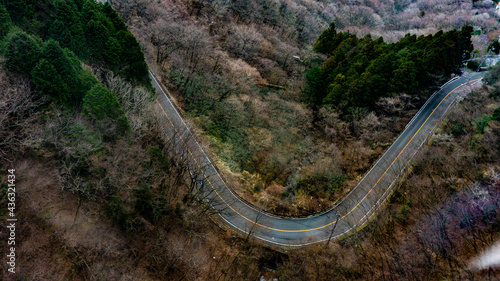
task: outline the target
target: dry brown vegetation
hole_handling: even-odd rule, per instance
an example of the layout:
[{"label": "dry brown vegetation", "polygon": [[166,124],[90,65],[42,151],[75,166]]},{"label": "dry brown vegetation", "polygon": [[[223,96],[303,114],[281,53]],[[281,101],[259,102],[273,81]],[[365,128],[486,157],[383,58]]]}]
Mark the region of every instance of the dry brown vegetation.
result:
[{"label": "dry brown vegetation", "polygon": [[[261,247],[251,247],[248,241],[236,237],[230,232],[222,232],[210,219],[210,208],[200,203],[204,199],[192,188],[197,185],[189,180],[188,167],[180,161],[174,162],[170,153],[171,140],[166,137],[170,128],[163,126],[156,105],[147,91],[132,86],[112,73],[97,72],[108,88],[116,92],[131,124],[131,134],[112,141],[103,141],[103,133],[87,117],[47,103],[34,103],[39,94],[32,92],[26,78],[9,76],[0,68],[5,93],[17,93],[0,95],[0,104],[10,109],[19,96],[24,98],[23,108],[32,109],[20,127],[17,113],[26,111],[7,111],[2,124],[11,124],[13,129],[9,133],[23,133],[3,144],[14,149],[5,150],[0,166],[16,169],[17,181],[16,217],[19,222],[16,231],[16,252],[17,260],[16,275],[9,274],[6,267],[2,267],[1,279],[68,280],[214,280],[228,275],[241,280],[248,276],[259,277],[260,265],[254,261],[254,256],[265,257],[274,253]],[[8,206],[3,184],[0,199],[1,206]],[[0,238],[6,241],[7,229],[1,227]],[[2,263],[6,262],[5,247],[1,246]],[[5,221],[6,213],[2,207],[1,218]],[[233,246],[240,250],[231,250]]]},{"label": "dry brown vegetation", "polygon": [[303,0],[215,1],[193,0],[161,1],[138,0],[134,1],[113,1],[113,5],[129,24],[131,30],[141,43],[150,65],[174,94],[178,103],[199,130],[201,137],[233,188],[244,198],[260,207],[281,214],[309,214],[328,207],[351,188],[401,130],[429,93],[419,93],[417,97],[403,96],[383,98],[372,109],[352,108],[347,114],[334,107],[323,107],[316,114],[304,101],[303,92],[305,72],[323,60],[322,56],[312,53],[312,47],[321,32],[333,21],[340,30],[349,30],[361,36],[370,33],[375,37],[382,35],[387,42],[395,41],[407,33],[428,34],[443,29],[460,28],[467,23],[483,29],[480,48],[490,40],[484,34],[496,29],[497,19],[493,6],[478,2],[450,1],[436,3],[431,1],[316,1]]},{"label": "dry brown vegetation", "polygon": [[[107,72],[99,73],[107,87],[117,94],[131,124],[131,134],[106,143],[94,124],[81,115],[54,106],[49,107],[32,92],[29,82],[21,77],[10,77],[0,70],[0,164],[18,169],[18,204],[19,278],[42,280],[257,280],[262,276],[284,280],[373,280],[499,279],[499,271],[474,271],[468,268],[468,261],[498,238],[500,134],[498,120],[484,126],[484,117],[499,107],[498,100],[484,90],[475,92],[450,112],[449,119],[436,134],[381,213],[366,227],[342,241],[286,253],[277,252],[218,228],[209,218],[210,208],[202,204],[187,173],[189,168],[170,154],[171,140],[148,93]],[[308,53],[317,36],[335,16],[337,26],[359,33],[389,34],[389,41],[401,36],[415,25],[425,34],[442,21],[442,28],[459,27],[465,20],[488,31],[496,21],[490,8],[457,1],[435,3],[400,1],[396,10],[393,2],[237,1],[227,4],[217,1],[114,1],[142,43],[150,60],[170,84],[189,117],[205,132],[204,138],[235,187],[250,201],[280,213],[307,213],[332,204],[321,198],[312,198],[293,189],[296,183],[322,178],[325,169],[346,173],[347,187],[352,186],[404,126],[420,101],[404,95],[381,99],[373,112],[357,107],[347,120],[332,108],[321,108],[315,118],[300,100],[303,74],[317,57]],[[270,14],[262,13],[263,2],[271,5]],[[223,142],[220,129],[233,133]],[[248,142],[242,146],[233,140],[241,136]],[[7,231],[0,227],[0,240],[5,241]],[[2,280],[12,278],[2,267]],[[334,201],[342,192],[328,198]],[[5,256],[1,245],[2,264]]]},{"label": "dry brown vegetation", "polygon": [[[470,267],[472,259],[499,239],[498,225],[500,150],[500,124],[496,121],[491,121],[482,134],[478,134],[477,119],[489,114],[499,106],[498,98],[493,99],[485,88],[472,93],[461,103],[452,109],[446,122],[429,140],[430,145],[418,157],[406,179],[400,182],[399,187],[391,197],[387,205],[373,221],[361,231],[342,241],[333,249],[325,250],[320,247],[292,253],[290,259],[283,266],[285,279],[301,279],[328,280],[332,276],[342,280],[390,279],[395,280],[440,280],[444,279],[495,280],[499,279],[499,272],[495,270],[476,271]],[[302,268],[299,272],[287,268]]]},{"label": "dry brown vegetation", "polygon": [[[109,143],[100,143],[102,151],[84,158],[87,164],[73,180],[82,184],[71,186],[65,176],[65,159],[88,149],[91,142],[99,142],[99,137],[71,142],[76,136],[64,130],[65,126],[76,125],[86,126],[91,137],[92,125],[83,118],[54,108],[41,111],[53,118],[46,118],[39,114],[22,126],[29,134],[24,135],[16,151],[5,155],[14,162],[2,161],[3,166],[16,168],[18,177],[17,214],[20,224],[18,230],[18,278],[48,280],[257,280],[262,276],[268,279],[291,280],[365,280],[369,279],[414,280],[463,279],[496,280],[500,275],[497,270],[476,271],[469,267],[470,260],[499,238],[500,182],[500,123],[492,120],[484,127],[479,120],[500,106],[495,88],[477,90],[450,111],[448,119],[432,137],[424,150],[381,212],[365,228],[341,241],[291,252],[283,253],[264,248],[253,241],[238,237],[231,230],[223,231],[210,220],[206,209],[190,196],[189,178],[182,177],[182,163],[165,162],[151,152],[151,146],[156,146],[168,152],[168,142],[157,133],[168,129],[158,124],[151,101],[147,98],[131,102],[130,98],[147,97],[141,89],[132,87],[113,75],[108,75],[105,81],[109,88],[117,91],[132,126],[132,135]],[[167,210],[154,221],[135,207],[136,191],[142,182],[151,185],[154,196],[150,202],[160,201]],[[106,194],[113,191],[121,196],[123,206],[129,215],[125,224],[116,219],[116,213],[110,214],[110,205],[116,203],[115,197]],[[9,77],[6,89],[30,93],[29,84],[23,89],[22,78]],[[5,270],[1,272],[5,281],[11,277]],[[2,227],[0,239],[4,240],[7,234]],[[11,96],[3,95],[2,102],[10,101]],[[278,186],[272,186],[273,192],[281,192]],[[86,177],[83,171],[87,171],[92,177]],[[148,130],[140,129],[139,122]],[[92,188],[81,188],[87,184]]]}]

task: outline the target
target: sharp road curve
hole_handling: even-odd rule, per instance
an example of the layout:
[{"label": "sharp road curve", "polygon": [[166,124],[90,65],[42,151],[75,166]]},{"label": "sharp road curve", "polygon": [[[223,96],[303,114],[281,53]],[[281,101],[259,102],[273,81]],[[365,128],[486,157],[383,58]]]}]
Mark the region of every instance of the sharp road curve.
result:
[{"label": "sharp road curve", "polygon": [[450,80],[435,93],[431,97],[410,122],[405,129],[352,190],[332,208],[320,214],[304,218],[286,218],[267,213],[242,200],[226,183],[211,160],[191,132],[183,117],[173,103],[168,93],[150,71],[153,84],[158,93],[157,102],[166,120],[175,129],[166,133],[178,152],[178,156],[190,166],[191,176],[196,179],[201,195],[207,204],[211,205],[222,222],[245,235],[249,234],[267,244],[284,249],[290,249],[341,237],[363,226],[392,193],[395,181],[400,177],[411,160],[425,142],[447,110],[456,100],[460,92],[469,91],[468,87],[482,79],[482,73],[467,73],[457,79]]}]

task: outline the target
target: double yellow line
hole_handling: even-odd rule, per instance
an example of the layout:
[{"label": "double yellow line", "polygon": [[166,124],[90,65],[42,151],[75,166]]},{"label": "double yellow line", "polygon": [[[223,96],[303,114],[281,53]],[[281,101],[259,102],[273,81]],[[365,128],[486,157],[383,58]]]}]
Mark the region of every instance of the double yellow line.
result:
[{"label": "double yellow line", "polygon": [[[248,218],[236,210],[229,204],[222,197],[210,181],[202,168],[182,137],[177,130],[169,116],[166,114],[165,110],[157,98],[157,102],[178,136],[193,159],[196,165],[200,170],[208,183],[212,189],[216,194],[224,203],[228,207],[234,212],[249,222],[255,225],[268,229],[275,231],[288,233],[305,232],[317,230],[327,227],[335,223],[336,220],[322,226],[314,228],[299,230],[289,230],[279,229],[263,225],[253,220]],[[417,131],[412,137],[393,161],[367,193],[351,210],[340,218],[339,217],[339,221],[345,218],[361,205],[362,203],[378,184],[381,180],[391,168],[395,162],[405,150],[422,128],[427,122],[434,113],[440,106],[448,96],[462,86],[483,79],[479,78],[467,82],[460,85],[455,88],[446,95],[434,109]],[[180,118],[182,118],[179,114]]]}]

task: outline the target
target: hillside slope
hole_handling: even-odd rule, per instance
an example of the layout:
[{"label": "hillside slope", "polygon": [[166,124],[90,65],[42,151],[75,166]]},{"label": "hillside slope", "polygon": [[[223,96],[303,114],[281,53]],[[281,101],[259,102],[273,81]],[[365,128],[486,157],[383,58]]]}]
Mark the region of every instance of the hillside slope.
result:
[{"label": "hillside slope", "polygon": [[[210,210],[196,196],[196,186],[189,182],[188,167],[170,158],[172,140],[165,137],[168,127],[159,120],[160,114],[148,91],[133,79],[115,74],[104,64],[96,64],[65,49],[51,41],[48,35],[68,35],[66,31],[50,33],[47,24],[60,10],[43,4],[63,5],[71,1],[18,1],[2,0],[0,3],[23,3],[25,15],[17,11],[8,15],[0,4],[0,19],[12,19],[1,23],[0,35],[2,52],[0,76],[0,219],[5,222],[7,213],[8,169],[16,169],[16,237],[17,273],[13,275],[2,266],[1,280],[258,280],[262,278],[288,280],[352,280],[385,279],[401,280],[442,279],[499,279],[499,270],[476,271],[468,268],[468,261],[498,239],[500,146],[499,68],[491,72],[487,80],[490,85],[470,95],[449,113],[449,119],[435,135],[383,212],[366,228],[345,240],[289,253],[277,252],[255,244],[249,237],[237,237],[230,231],[223,231],[210,220]],[[339,132],[357,129],[361,139],[372,130],[374,120],[394,126],[395,118],[381,119],[372,113],[361,119],[340,122],[335,113],[325,108],[319,112],[331,118],[333,124],[341,124]],[[270,94],[264,94],[274,103],[278,117],[296,119],[295,109],[308,110],[280,90]],[[84,103],[65,103],[51,85],[67,91],[69,82],[94,84],[85,100],[75,91],[64,92]],[[0,227],[0,261],[5,265],[7,261],[6,241],[10,234],[5,227]],[[18,64],[5,63],[13,58],[24,64],[48,70],[60,68],[70,75],[53,75],[59,71],[27,71]],[[100,96],[109,101],[108,118],[99,119]],[[129,126],[124,134],[113,134],[117,123],[125,116]],[[271,142],[272,136],[256,126],[255,135],[263,137],[261,143]],[[39,48],[44,49],[38,62],[25,53]],[[10,40],[31,48],[11,48],[11,54],[6,55]],[[234,59],[221,56],[219,63],[208,66],[224,67]],[[230,72],[217,70],[216,82]],[[87,1],[75,0],[79,12]],[[394,105],[394,98],[385,101],[387,109]],[[291,132],[283,121],[281,132]],[[58,64],[48,60],[49,56],[56,56]],[[147,51],[149,41],[140,41]],[[250,64],[235,60],[237,66]],[[146,53],[146,57],[155,58],[155,53]],[[39,17],[28,16],[36,10]],[[117,67],[114,72],[118,73],[125,68]],[[278,195],[281,187],[273,185]],[[235,105],[242,101],[232,97]],[[402,128],[404,119],[396,122]],[[319,150],[318,157],[327,157]],[[313,142],[309,137],[306,147]],[[335,146],[325,148],[331,151]]]},{"label": "hillside slope", "polygon": [[[408,32],[428,34],[443,29],[460,28],[467,23],[484,30],[482,35],[473,37],[473,41],[488,40],[485,33],[498,28],[493,5],[452,1],[438,5],[424,1],[364,1],[141,1],[113,1],[113,5],[126,20],[141,43],[150,64],[175,96],[178,104],[198,129],[198,133],[232,187],[246,200],[272,212],[287,215],[296,214],[307,215],[329,207],[339,198],[350,190],[378,157],[388,146],[436,87],[449,78],[449,66],[459,62],[454,55],[445,72],[432,73],[417,89],[405,84],[377,95],[377,99],[348,106],[334,98],[324,106],[311,107],[305,79],[309,70],[321,65],[332,68],[334,64],[324,54],[312,52],[319,35],[333,23],[338,31],[355,31],[360,41],[359,48],[344,44],[340,53],[346,53],[343,65],[327,74],[343,71],[347,79],[338,84],[346,85],[353,81],[369,81],[359,70],[367,67],[366,58],[358,59],[357,53],[366,45],[366,52],[378,53],[378,49],[368,50],[371,45],[381,46],[379,35],[384,35],[384,42],[396,42]],[[404,69],[412,63],[419,67],[418,76],[426,72],[427,65],[408,57],[413,55],[405,50],[403,42],[394,46],[397,51],[387,53],[389,63],[399,63],[407,54],[405,67],[393,66],[400,73],[394,79],[405,78]],[[448,52],[446,39],[428,45],[433,51],[431,61]],[[357,60],[352,69],[359,72],[359,80],[352,72],[345,74],[346,65],[352,60]],[[367,83],[357,83],[355,93],[374,88]],[[372,40],[362,39],[370,31]],[[378,84],[386,85],[384,78]],[[324,93],[329,84],[322,86]],[[380,72],[377,67],[371,72]]]}]

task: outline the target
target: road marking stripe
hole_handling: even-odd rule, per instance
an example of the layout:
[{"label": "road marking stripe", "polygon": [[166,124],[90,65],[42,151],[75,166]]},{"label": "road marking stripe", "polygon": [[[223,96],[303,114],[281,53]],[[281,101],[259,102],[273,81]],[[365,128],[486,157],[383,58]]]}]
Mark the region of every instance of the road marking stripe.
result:
[{"label": "road marking stripe", "polygon": [[[243,218],[251,223],[259,226],[264,228],[280,232],[294,233],[299,232],[305,232],[317,230],[327,227],[335,223],[336,220],[324,225],[319,227],[301,230],[286,230],[273,228],[259,223],[248,218],[236,210],[222,198],[222,197],[212,184],[194,156],[188,147],[186,143],[180,134],[177,130],[169,116],[166,114],[165,110],[161,104],[157,98],[156,100],[158,104],[174,129],[177,135],[184,145],[186,149],[194,160],[196,165],[203,175],[204,177],[218,197],[234,212]],[[455,88],[446,95],[434,109],[417,131],[408,142],[401,151],[398,155],[392,162],[382,175],[366,194],[348,213],[341,217],[338,221],[344,219],[362,204],[362,203],[378,184],[381,180],[412,141],[429,119],[449,95],[455,91],[459,88],[465,85],[483,79],[479,78],[467,82],[460,85]],[[158,83],[158,84],[161,90],[161,85]]]}]

